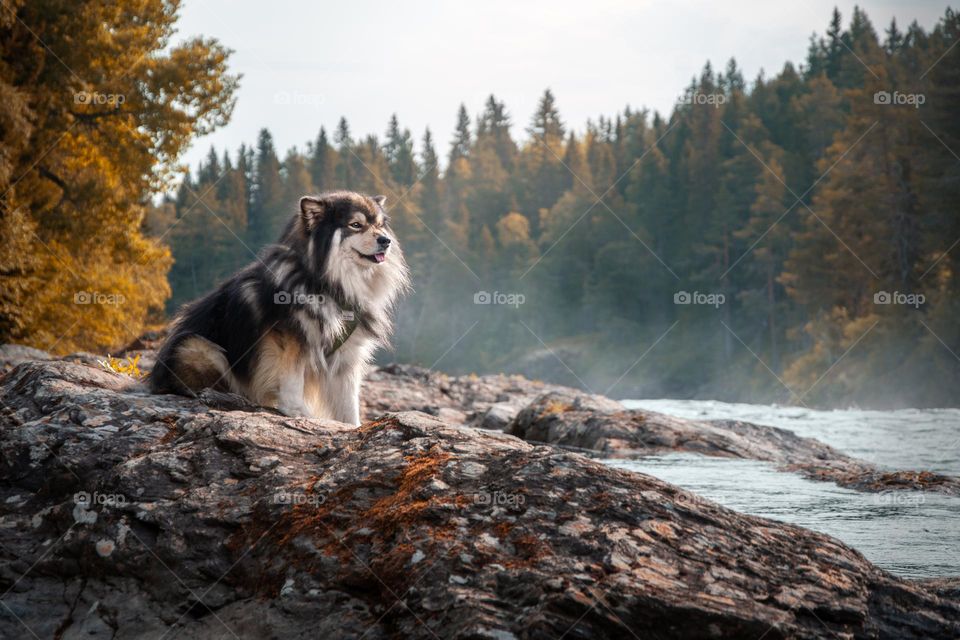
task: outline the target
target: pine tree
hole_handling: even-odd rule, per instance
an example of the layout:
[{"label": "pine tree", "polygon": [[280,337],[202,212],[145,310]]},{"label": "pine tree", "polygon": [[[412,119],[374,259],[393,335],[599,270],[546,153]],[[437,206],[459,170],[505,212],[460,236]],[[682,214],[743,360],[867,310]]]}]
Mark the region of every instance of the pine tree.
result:
[{"label": "pine tree", "polygon": [[810,37],[807,56],[804,71],[804,77],[808,80],[826,73],[826,59],[827,57],[825,41],[814,33]]},{"label": "pine tree", "polygon": [[578,175],[580,179],[574,179],[570,190],[579,194],[584,198],[588,198],[594,182],[591,166],[584,151],[584,146],[572,130],[568,135],[564,149],[563,164],[569,168],[571,174]]},{"label": "pine tree", "polygon": [[394,183],[407,187],[412,186],[417,177],[417,169],[411,132],[407,128],[401,131],[396,114],[392,114],[389,124],[384,149],[392,178]]},{"label": "pine tree", "polygon": [[[686,199],[683,237],[677,238],[686,246],[685,257],[678,265],[686,272],[698,276],[708,271],[715,260],[712,251],[705,251],[701,241],[704,236],[702,229],[713,227],[712,220],[717,196],[720,192],[721,168],[721,143],[732,149],[739,143],[721,123],[722,110],[707,102],[692,100],[682,116],[688,132],[678,159],[679,169],[686,184]],[[688,96],[716,96],[718,91],[716,80],[711,65],[707,62],[697,84],[688,89]]]},{"label": "pine tree", "polygon": [[297,210],[297,204],[302,196],[307,195],[314,192],[311,174],[307,167],[307,163],[302,155],[294,148],[289,150],[283,162],[283,177],[282,194],[280,200],[282,207],[287,211],[284,222]]},{"label": "pine tree", "polygon": [[457,160],[461,159],[468,158],[472,144],[472,139],[470,131],[470,119],[465,105],[461,104],[458,111],[457,120],[454,136],[452,140],[448,157],[448,162],[451,167],[455,165]]},{"label": "pine tree", "polygon": [[285,221],[284,216],[282,185],[280,173],[281,166],[274,147],[272,136],[267,129],[262,129],[259,134],[256,149],[254,179],[251,196],[252,202],[249,213],[248,243],[253,251],[275,240]]},{"label": "pine tree", "polygon": [[219,207],[218,213],[222,221],[231,231],[231,249],[224,257],[225,271],[229,272],[241,265],[248,259],[244,249],[236,239],[244,237],[248,224],[248,213],[246,177],[241,169],[234,167],[229,155],[225,152],[221,164],[222,175],[216,179],[216,197]]},{"label": "pine tree", "polygon": [[484,111],[478,120],[477,144],[479,145],[488,141],[492,147],[505,171],[509,172],[513,170],[514,163],[517,152],[517,146],[510,134],[511,123],[504,102],[498,101],[492,93],[487,100]]},{"label": "pine tree", "polygon": [[456,126],[448,157],[448,164],[444,176],[444,207],[446,214],[446,226],[454,245],[461,250],[469,249],[471,233],[471,214],[466,203],[471,191],[473,174],[470,159],[472,140],[469,117],[465,105],[461,104],[458,110]]},{"label": "pine tree", "polygon": [[422,186],[419,196],[425,225],[434,233],[441,233],[441,183],[439,171],[439,161],[429,127],[424,131],[421,154],[421,165],[423,174],[419,181]]},{"label": "pine tree", "polygon": [[333,189],[335,182],[335,174],[336,154],[329,142],[325,128],[321,127],[316,140],[310,148],[309,169],[314,192],[320,192]]},{"label": "pine tree", "polygon": [[219,158],[214,147],[212,145],[207,156],[207,163],[203,165],[198,173],[198,181],[201,183],[215,183],[217,179],[221,176],[222,170]]},{"label": "pine tree", "polygon": [[241,174],[232,169],[228,158],[222,163],[212,148],[205,161],[197,167],[197,181],[185,180],[178,193],[177,224],[168,229],[175,261],[170,273],[170,281],[175,292],[168,304],[168,310],[173,311],[182,304],[200,295],[228,277],[235,270],[251,258],[239,240],[246,227],[246,206]]},{"label": "pine tree", "polygon": [[[253,150],[242,143],[237,153],[237,170],[242,175],[244,186],[244,192],[246,207],[249,212],[253,205],[252,192],[253,194],[255,160]],[[250,221],[248,215],[248,228]],[[249,234],[249,227],[247,231]]]},{"label": "pine tree", "polygon": [[[865,73],[864,64],[871,65],[879,63],[880,59],[878,55],[882,50],[876,33],[865,13],[858,7],[854,7],[849,29],[841,38],[845,45],[844,54],[840,59],[835,84],[846,89],[863,87],[868,77],[875,79],[869,72]],[[874,69],[875,74],[879,69]]]},{"label": "pine tree", "polygon": [[759,348],[764,360],[774,371],[781,371],[783,337],[785,329],[781,321],[787,312],[782,285],[778,282],[789,247],[792,219],[784,219],[793,200],[788,202],[787,187],[782,183],[783,168],[777,158],[783,151],[767,145],[764,162],[770,170],[761,172],[753,190],[754,198],[749,207],[749,217],[734,234],[745,244],[750,243],[742,257],[742,264],[736,265],[739,287],[737,298],[747,316],[752,318],[750,335],[765,334],[767,344]]},{"label": "pine tree", "polygon": [[544,92],[527,133],[536,137],[550,145],[561,145],[564,134],[564,126],[556,106],[556,101],[552,91],[548,88]]},{"label": "pine tree", "polygon": [[[599,195],[607,190],[617,179],[617,165],[612,142],[608,136],[602,135],[597,131],[592,131],[588,130],[586,145],[586,160],[589,167],[588,178],[575,171],[569,172],[576,176],[573,181],[577,183],[583,181],[588,183],[594,192]],[[620,192],[611,190],[610,195],[614,196]]]},{"label": "pine tree", "polygon": [[884,43],[884,49],[887,54],[894,55],[898,53],[903,45],[904,41],[903,35],[897,27],[896,19],[892,17],[890,25],[885,32],[886,36]]},{"label": "pine tree", "polygon": [[563,147],[565,131],[553,93],[547,88],[541,98],[528,130],[530,138],[521,155],[522,165],[520,169],[522,184],[519,195],[523,212],[531,222],[531,235],[536,238],[540,232],[540,217],[556,203],[565,190],[569,188],[575,179],[563,165],[561,159],[564,153]]},{"label": "pine tree", "polygon": [[334,140],[337,146],[337,163],[335,173],[338,187],[344,189],[355,189],[358,178],[358,164],[356,156],[352,149],[354,144],[351,138],[349,126],[345,117],[340,118]]},{"label": "pine tree", "polygon": [[827,77],[832,81],[837,82],[840,72],[842,59],[844,58],[849,46],[849,39],[847,34],[843,32],[842,23],[842,19],[839,10],[835,7],[832,14],[830,24],[826,33],[827,37],[824,66]]},{"label": "pine tree", "polygon": [[842,95],[825,75],[819,75],[809,79],[806,83],[806,91],[794,100],[794,112],[799,123],[801,144],[798,152],[803,161],[803,170],[799,178],[800,184],[811,185],[821,175],[815,170],[831,144],[836,133],[842,129],[845,116]]}]

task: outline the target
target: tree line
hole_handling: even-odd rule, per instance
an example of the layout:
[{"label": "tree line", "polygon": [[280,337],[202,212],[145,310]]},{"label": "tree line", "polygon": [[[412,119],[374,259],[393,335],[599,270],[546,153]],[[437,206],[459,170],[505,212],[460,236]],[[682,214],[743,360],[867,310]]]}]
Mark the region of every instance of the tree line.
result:
[{"label": "tree line", "polygon": [[805,63],[747,83],[733,59],[720,72],[707,63],[668,117],[629,108],[575,130],[562,119],[555,95],[547,89],[522,138],[517,138],[506,105],[491,95],[475,118],[461,105],[440,172],[438,145],[428,129],[418,144],[394,115],[383,136],[356,137],[342,118],[331,136],[323,127],[302,153],[295,148],[279,159],[268,130],[262,131],[255,147],[242,147],[233,158],[213,151],[163,209],[173,253],[171,309],[210,288],[277,235],[300,194],[338,187],[387,194],[415,275],[416,293],[403,304],[393,357],[453,371],[514,371],[624,396],[702,396],[811,404],[956,405],[960,344],[956,319],[960,186],[960,121],[957,117],[960,55],[950,49],[960,35],[960,21],[951,9],[930,33],[913,23],[903,31],[893,21],[881,37],[859,8],[845,28],[836,10],[825,35],[812,38]]}]

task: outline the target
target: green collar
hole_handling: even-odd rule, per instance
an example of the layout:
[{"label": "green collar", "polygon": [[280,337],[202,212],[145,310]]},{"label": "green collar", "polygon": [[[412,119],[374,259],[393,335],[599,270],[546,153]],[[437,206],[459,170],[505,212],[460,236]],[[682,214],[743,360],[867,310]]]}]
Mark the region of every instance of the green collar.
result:
[{"label": "green collar", "polygon": [[355,306],[347,309],[340,308],[343,319],[343,329],[331,348],[325,353],[325,357],[329,358],[334,355],[339,348],[345,343],[354,332],[360,324],[360,311]]}]

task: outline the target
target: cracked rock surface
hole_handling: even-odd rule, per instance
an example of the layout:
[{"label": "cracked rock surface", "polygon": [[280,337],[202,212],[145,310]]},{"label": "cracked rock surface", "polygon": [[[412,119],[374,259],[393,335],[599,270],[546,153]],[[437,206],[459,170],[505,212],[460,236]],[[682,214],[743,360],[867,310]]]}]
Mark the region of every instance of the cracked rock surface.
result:
[{"label": "cracked rock surface", "polygon": [[[502,638],[955,638],[960,636],[960,580],[910,581],[893,577],[831,537],[789,525],[736,513],[649,476],[612,469],[585,456],[419,412],[387,413],[357,429],[335,422],[288,418],[218,397],[151,396],[128,378],[76,362],[43,361],[20,364],[0,380],[0,617],[0,637],[81,638]],[[501,400],[484,392],[464,414],[485,412]]]}]

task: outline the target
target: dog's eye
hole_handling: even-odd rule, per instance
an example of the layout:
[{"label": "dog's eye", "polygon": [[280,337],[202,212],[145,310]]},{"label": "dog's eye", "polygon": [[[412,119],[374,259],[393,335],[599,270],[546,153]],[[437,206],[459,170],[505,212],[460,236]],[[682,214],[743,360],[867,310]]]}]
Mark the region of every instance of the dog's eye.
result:
[{"label": "dog's eye", "polygon": [[363,226],[360,222],[356,222],[356,221],[349,224],[349,227],[355,230],[360,230]]}]

